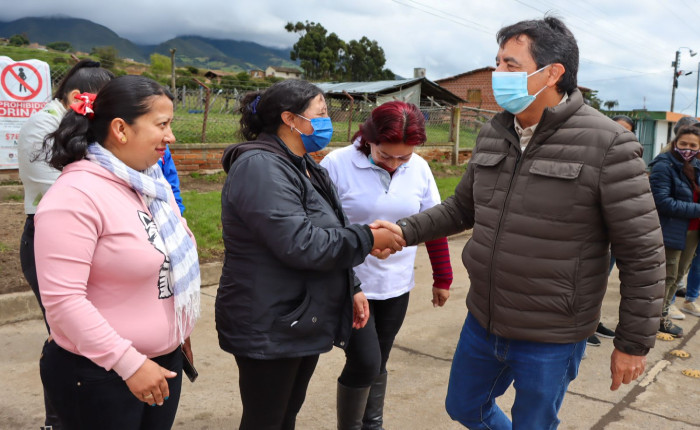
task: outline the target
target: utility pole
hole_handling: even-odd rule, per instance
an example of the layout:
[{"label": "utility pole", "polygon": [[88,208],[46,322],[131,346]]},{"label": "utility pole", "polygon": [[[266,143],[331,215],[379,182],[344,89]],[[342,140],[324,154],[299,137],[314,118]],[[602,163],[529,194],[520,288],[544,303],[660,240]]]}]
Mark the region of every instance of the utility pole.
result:
[{"label": "utility pole", "polygon": [[696,87],[696,100],[695,113],[695,117],[699,116],[698,115],[698,91],[700,88],[700,62],[698,62],[698,67]]},{"label": "utility pole", "polygon": [[[684,72],[678,70],[680,62],[680,50],[684,48],[688,49],[691,57],[695,56],[698,53],[687,47],[683,46],[678,49],[675,54],[675,60],[672,64],[674,71],[673,78],[672,93],[670,111],[673,112],[675,100],[675,92],[678,85],[678,80],[679,74],[682,74]],[[687,76],[693,71],[686,73]]]},{"label": "utility pole", "polygon": [[678,85],[678,68],[680,57],[680,49],[675,52],[675,60],[673,63],[674,70],[673,75],[672,96],[671,99],[670,112],[673,112],[675,99],[675,92]]},{"label": "utility pole", "polygon": [[171,91],[173,95],[174,96],[175,96],[176,90],[176,86],[175,65],[175,56],[176,48],[172,48],[170,49],[171,59]]}]

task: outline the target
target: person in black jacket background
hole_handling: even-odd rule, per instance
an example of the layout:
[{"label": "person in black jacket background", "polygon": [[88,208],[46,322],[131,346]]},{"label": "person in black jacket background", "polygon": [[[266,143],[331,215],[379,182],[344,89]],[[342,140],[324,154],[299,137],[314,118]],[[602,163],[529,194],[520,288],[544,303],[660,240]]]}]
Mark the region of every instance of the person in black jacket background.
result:
[{"label": "person in black jacket background", "polygon": [[263,92],[250,93],[241,101],[241,135],[250,142],[233,145],[225,151],[222,163],[228,174],[222,193],[222,220],[225,259],[215,306],[215,315],[220,347],[234,356],[239,369],[239,382],[243,407],[240,429],[294,429],[296,417],[303,403],[307,387],[321,353],[329,351],[333,345],[345,348],[352,328],[363,328],[369,317],[369,306],[351,267],[362,263],[370,252],[382,258],[402,248],[404,240],[387,229],[371,229],[366,225],[349,225],[327,172],[307,154],[324,148],[332,138],[332,126],[322,92],[313,84],[298,79],[278,82]]},{"label": "person in black jacket background", "polygon": [[669,151],[660,154],[648,165],[651,169],[650,182],[662,229],[665,248],[666,264],[665,294],[659,331],[677,337],[683,337],[683,329],[671,322],[669,313],[672,300],[676,292],[677,284],[687,272],[700,241],[700,161],[696,158],[700,150],[700,129],[693,126],[686,126],[678,129]]}]

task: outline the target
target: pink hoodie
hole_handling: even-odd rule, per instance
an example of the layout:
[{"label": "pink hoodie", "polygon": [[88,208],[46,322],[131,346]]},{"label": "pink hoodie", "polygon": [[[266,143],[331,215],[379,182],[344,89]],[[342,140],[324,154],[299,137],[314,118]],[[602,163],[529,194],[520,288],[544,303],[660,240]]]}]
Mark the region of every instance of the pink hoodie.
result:
[{"label": "pink hoodie", "polygon": [[[122,180],[100,166],[85,159],[69,165],[42,199],[35,217],[35,255],[40,293],[54,342],[68,351],[84,356],[108,370],[113,369],[125,380],[134,374],[146,359],[172,352],[179,344],[176,329],[173,298],[168,282],[162,241],[155,231],[149,210],[140,196]],[[179,217],[179,210],[173,198],[169,202]],[[188,234],[192,235],[182,218]],[[187,336],[193,327],[187,327]]]}]

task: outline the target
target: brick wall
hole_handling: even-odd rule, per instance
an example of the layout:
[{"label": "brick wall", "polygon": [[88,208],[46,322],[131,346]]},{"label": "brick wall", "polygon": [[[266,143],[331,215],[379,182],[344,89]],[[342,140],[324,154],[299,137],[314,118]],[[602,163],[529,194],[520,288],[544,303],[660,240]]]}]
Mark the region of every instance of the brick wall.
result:
[{"label": "brick wall", "polygon": [[217,144],[175,144],[169,145],[173,159],[179,174],[194,172],[206,171],[221,170],[221,159],[225,148],[229,146],[229,143]]},{"label": "brick wall", "polygon": [[[180,175],[192,172],[203,172],[218,170],[222,169],[220,162],[224,149],[230,144],[171,144],[170,148],[177,170]],[[450,162],[452,154],[452,148],[448,147],[419,147],[415,151],[428,161]],[[320,162],[324,156],[334,149],[342,147],[343,145],[326,149],[311,154],[316,162]],[[459,163],[465,163],[471,156],[471,150],[461,150],[459,154]]]},{"label": "brick wall", "polygon": [[442,79],[435,82],[440,86],[450,91],[463,99],[468,100],[468,91],[476,89],[481,91],[481,103],[476,102],[464,103],[460,106],[477,108],[496,111],[503,111],[496,102],[493,94],[491,80],[492,68],[485,68],[465,73],[449,78]]}]

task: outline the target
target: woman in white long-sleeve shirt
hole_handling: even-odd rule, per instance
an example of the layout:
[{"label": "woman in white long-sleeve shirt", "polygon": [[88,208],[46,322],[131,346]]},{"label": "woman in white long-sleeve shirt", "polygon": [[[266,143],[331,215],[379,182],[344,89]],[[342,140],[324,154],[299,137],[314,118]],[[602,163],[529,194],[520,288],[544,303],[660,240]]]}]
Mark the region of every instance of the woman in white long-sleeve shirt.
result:
[{"label": "woman in white long-sleeve shirt", "polygon": [[[377,219],[395,220],[421,212],[441,202],[434,178],[427,162],[414,152],[414,147],[426,141],[423,113],[414,105],[399,101],[393,101],[376,108],[353,138],[354,144],[332,152],[321,162],[336,185],[345,212],[352,223],[370,223]],[[417,247],[408,247],[384,260],[368,259],[354,269],[370,304],[370,319],[364,328],[353,330],[346,352],[346,364],[338,380],[338,429],[381,429],[383,422],[383,408],[387,377],[386,365],[392,345],[406,314],[410,292],[414,285],[414,265]],[[452,273],[446,237],[425,243],[433,269],[432,303],[436,306],[443,306],[448,297],[452,278]]]}]

